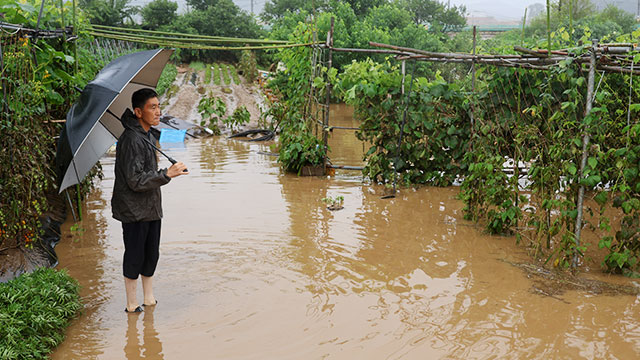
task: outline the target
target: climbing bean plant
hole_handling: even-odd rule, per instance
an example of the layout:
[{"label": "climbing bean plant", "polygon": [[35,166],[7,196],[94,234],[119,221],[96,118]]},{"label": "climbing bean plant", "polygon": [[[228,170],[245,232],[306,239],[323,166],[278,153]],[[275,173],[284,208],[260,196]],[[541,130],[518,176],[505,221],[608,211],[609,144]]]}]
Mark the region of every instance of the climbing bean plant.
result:
[{"label": "climbing bean plant", "polygon": [[[473,150],[466,154],[464,161],[468,166],[468,173],[462,185],[461,197],[465,202],[466,218],[485,222],[491,233],[515,232],[520,239],[525,236],[537,254],[557,266],[568,267],[575,257],[584,257],[586,242],[575,239],[578,194],[580,186],[584,187],[587,197],[584,208],[586,229],[590,229],[600,236],[599,247],[609,249],[602,264],[608,269],[632,274],[638,270],[640,209],[637,160],[639,147],[636,135],[640,127],[627,117],[629,110],[633,116],[638,111],[638,86],[622,93],[620,89],[629,89],[629,76],[613,74],[599,74],[595,79],[598,84],[591,113],[585,114],[587,86],[587,68],[568,60],[549,71],[539,72],[508,69],[486,69],[483,85],[476,98],[476,124],[472,141]],[[586,165],[581,171],[584,134],[590,134]],[[512,170],[512,176],[504,172],[505,168]]]},{"label": "climbing bean plant", "polygon": [[[0,95],[0,189],[0,253],[11,248],[32,247],[41,234],[41,217],[48,211],[46,193],[56,192],[57,181],[54,160],[56,144],[55,136],[59,134],[62,125],[50,121],[65,118],[66,113],[78,94],[75,86],[82,87],[99,71],[99,65],[87,46],[93,42],[83,30],[88,26],[88,19],[80,9],[78,13],[79,46],[76,59],[69,43],[60,38],[34,40],[21,32],[9,33],[3,32],[1,36],[3,57],[3,67],[0,71],[0,84],[6,96]],[[41,2],[6,0],[0,4],[3,14],[3,21],[32,28],[38,23]],[[41,29],[54,29],[60,24],[58,3],[46,2],[39,24]],[[90,184],[90,175],[80,187],[81,197]],[[66,24],[71,23],[70,2],[65,10]]]},{"label": "climbing bean plant", "polygon": [[[403,77],[397,62],[388,59],[382,63],[368,60],[354,62],[340,69],[324,69],[323,78],[316,78],[312,84],[319,95],[328,89],[326,78],[335,87],[332,95],[354,107],[354,116],[361,122],[356,136],[370,146],[365,155],[364,176],[376,183],[389,184],[397,175],[402,185],[425,184],[440,186],[461,184],[460,198],[464,201],[464,217],[482,223],[492,234],[515,234],[517,239],[529,246],[536,256],[563,269],[584,258],[588,246],[594,246],[593,239],[606,252],[602,264],[607,270],[635,275],[640,269],[640,124],[635,120],[640,110],[640,86],[626,75],[597,72],[592,111],[586,113],[589,64],[577,61],[580,56],[569,56],[565,60],[545,71],[477,66],[477,78],[473,92],[466,67],[456,74],[448,74],[446,82],[438,73],[428,78],[405,78],[405,89],[412,85],[411,95],[403,94]],[[305,98],[308,94],[310,69],[308,49],[300,48],[281,52],[287,70],[278,75],[272,84],[283,100],[272,108],[278,114],[282,128],[280,161],[294,170],[310,159],[308,152],[321,147],[317,139],[311,138],[310,123],[292,120],[306,117]],[[582,188],[586,196],[581,231],[589,234],[577,239],[578,198]],[[571,43],[572,55],[588,54],[591,44],[586,34],[578,47]],[[554,47],[567,48],[568,33],[560,28],[554,35]],[[304,41],[309,40],[309,33],[302,31],[293,36]],[[620,37],[615,41],[628,42],[640,36],[640,32],[632,37]],[[406,123],[402,126],[405,107],[407,111]],[[583,144],[587,136],[591,138],[588,146]]]},{"label": "climbing bean plant", "polygon": [[[354,106],[355,117],[361,121],[360,129],[355,136],[372,145],[364,156],[367,163],[363,172],[365,176],[378,183],[387,183],[393,180],[394,174],[393,162],[403,184],[429,184],[439,186],[451,185],[456,178],[467,171],[462,161],[464,153],[468,150],[470,125],[467,102],[464,93],[458,85],[445,82],[438,74],[433,82],[425,78],[415,78],[410,98],[408,92],[410,76],[405,77],[406,94],[402,94],[402,76],[398,67],[389,63],[376,63],[369,60],[350,64],[339,77],[337,88],[345,102]],[[402,141],[399,143],[404,107],[408,106]]]},{"label": "climbing bean plant", "polygon": [[[322,140],[314,135],[312,129],[314,118],[310,117],[309,104],[307,100],[311,87],[312,66],[310,62],[311,54],[311,49],[307,47],[295,47],[297,48],[282,49],[278,56],[286,70],[278,72],[268,86],[278,94],[279,100],[272,108],[271,114],[281,130],[279,144],[279,161],[286,171],[299,173],[303,166],[310,165],[315,166],[322,165],[326,152]],[[292,35],[292,39],[300,39],[304,42],[310,42],[312,38],[312,30],[311,25],[300,23]]]},{"label": "climbing bean plant", "polygon": [[[606,269],[633,274],[638,268],[640,249],[640,187],[638,161],[640,157],[640,126],[634,120],[640,108],[640,86],[632,86],[630,107],[628,91],[630,78],[626,75],[596,74],[597,87],[591,112],[585,115],[588,65],[580,64],[570,58],[548,71],[485,67],[478,70],[478,87],[472,95],[462,83],[448,83],[436,74],[435,79],[416,78],[411,96],[407,99],[402,96],[402,76],[397,65],[367,61],[351,63],[337,76],[336,87],[342,99],[354,107],[354,114],[361,122],[357,137],[372,145],[365,156],[366,164],[363,174],[377,183],[389,183],[394,177],[393,161],[402,183],[446,186],[458,181],[462,183],[460,197],[465,203],[464,213],[467,218],[485,224],[488,231],[495,234],[512,233],[532,247],[533,253],[559,267],[569,267],[574,259],[583,257],[588,243],[575,238],[578,194],[581,186],[586,192],[584,228],[592,230],[599,238],[599,247],[609,250],[602,263]],[[591,138],[585,167],[581,170],[584,136],[588,133]],[[398,144],[403,110],[408,100],[408,113],[400,148]],[[589,51],[586,44],[578,53]],[[471,112],[475,118],[471,127]],[[632,116],[628,123],[628,110]]]}]

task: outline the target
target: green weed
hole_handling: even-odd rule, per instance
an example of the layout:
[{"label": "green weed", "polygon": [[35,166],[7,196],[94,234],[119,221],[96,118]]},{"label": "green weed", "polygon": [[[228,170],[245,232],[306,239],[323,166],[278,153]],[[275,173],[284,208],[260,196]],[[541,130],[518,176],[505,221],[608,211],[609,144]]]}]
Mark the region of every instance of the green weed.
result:
[{"label": "green weed", "polygon": [[229,74],[229,70],[228,65],[224,64],[221,64],[221,69],[224,80],[225,85],[230,85],[231,83],[231,78]]},{"label": "green weed", "polygon": [[0,359],[47,359],[51,350],[61,343],[64,337],[64,330],[68,325],[70,319],[77,315],[82,307],[80,300],[78,283],[63,270],[59,271],[46,268],[42,268],[32,273],[23,275],[4,284],[0,284],[0,324]]},{"label": "green weed", "polygon": [[233,65],[229,65],[228,68],[230,72],[235,84],[239,85],[240,83],[240,77],[239,77],[237,68]]},{"label": "green weed", "polygon": [[175,80],[177,75],[177,67],[169,62],[164,69],[158,82],[156,89],[157,95],[163,95],[171,86]]},{"label": "green weed", "polygon": [[207,65],[205,69],[205,73],[204,78],[203,80],[205,84],[206,84],[210,83],[211,79],[212,72],[211,65]]},{"label": "green weed", "polygon": [[216,63],[212,66],[213,68],[213,81],[215,85],[221,85],[220,69],[220,65]]},{"label": "green weed", "polygon": [[206,67],[204,63],[200,61],[194,61],[189,64],[189,67],[196,71],[200,71],[205,70],[205,66]]}]

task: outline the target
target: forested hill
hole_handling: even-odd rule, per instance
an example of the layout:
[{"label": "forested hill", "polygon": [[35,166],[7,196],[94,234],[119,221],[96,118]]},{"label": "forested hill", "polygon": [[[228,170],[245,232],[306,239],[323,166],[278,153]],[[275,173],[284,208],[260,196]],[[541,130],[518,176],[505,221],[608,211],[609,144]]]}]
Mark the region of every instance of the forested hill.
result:
[{"label": "forested hill", "polygon": [[602,9],[608,5],[614,5],[619,8],[635,15],[637,15],[638,8],[638,4],[639,4],[638,0],[592,0],[595,5],[596,5],[598,9]]},{"label": "forested hill", "polygon": [[[251,8],[251,4],[252,0],[233,0],[234,3],[243,10],[250,12]],[[257,15],[262,11],[267,0],[253,0],[254,13]],[[178,12],[181,13],[186,11],[187,5],[187,0],[172,0],[178,4]],[[132,0],[131,3],[132,5],[141,7],[152,1],[150,0]]]}]

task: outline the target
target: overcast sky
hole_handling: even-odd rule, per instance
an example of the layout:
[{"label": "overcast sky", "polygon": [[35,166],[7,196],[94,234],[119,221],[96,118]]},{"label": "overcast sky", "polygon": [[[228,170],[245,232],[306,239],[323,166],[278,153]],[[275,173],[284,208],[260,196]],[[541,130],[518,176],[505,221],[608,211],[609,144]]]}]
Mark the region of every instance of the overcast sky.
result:
[{"label": "overcast sky", "polygon": [[[524,9],[529,5],[536,3],[546,3],[546,0],[451,0],[452,5],[457,5],[462,4],[466,5],[468,12],[474,16],[492,16],[498,19],[510,20],[513,19],[521,19],[524,14]],[[255,13],[259,14],[262,10],[267,0],[253,0]],[[250,10],[251,0],[233,0],[241,8],[248,11]],[[449,0],[439,0],[446,3]]]},{"label": "overcast sky", "polygon": [[[440,0],[441,2],[448,3],[448,1],[453,5],[465,5],[469,15],[476,17],[492,16],[498,20],[519,20],[523,17],[525,8],[535,3],[546,4],[546,0],[444,0]],[[253,1],[254,13],[259,14],[268,0],[233,0],[239,7],[249,12],[251,8],[251,4]],[[636,0],[594,0],[598,3],[610,3],[622,7],[628,8],[629,11],[634,11]],[[132,5],[144,5],[152,0],[132,0]],[[177,2],[179,6],[179,11],[184,11],[186,0],[172,0]]]},{"label": "overcast sky", "polygon": [[[235,4],[239,6],[242,9],[250,13],[252,0],[233,0]],[[254,13],[259,14],[262,10],[267,0],[253,0]],[[132,0],[130,4],[138,6],[143,6],[153,0]],[[178,12],[184,12],[186,4],[186,0],[170,0],[178,3],[179,8]]]},{"label": "overcast sky", "polygon": [[[543,3],[547,0],[451,0],[452,5],[465,4],[471,16],[492,16],[497,19],[504,20],[519,19],[523,16],[525,7],[534,3]],[[233,0],[239,7],[249,12],[251,8],[251,4],[252,0]],[[261,12],[267,0],[253,0],[254,11],[257,15]],[[132,4],[142,6],[152,0],[132,0]],[[179,10],[184,11],[186,0],[175,0],[179,5]],[[444,0],[446,3],[448,0]]]},{"label": "overcast sky", "polygon": [[537,3],[546,4],[546,1],[536,0],[451,0],[451,5],[465,5],[469,14],[475,17],[491,16],[499,20],[508,20],[521,19],[524,15],[525,8],[530,5]]}]

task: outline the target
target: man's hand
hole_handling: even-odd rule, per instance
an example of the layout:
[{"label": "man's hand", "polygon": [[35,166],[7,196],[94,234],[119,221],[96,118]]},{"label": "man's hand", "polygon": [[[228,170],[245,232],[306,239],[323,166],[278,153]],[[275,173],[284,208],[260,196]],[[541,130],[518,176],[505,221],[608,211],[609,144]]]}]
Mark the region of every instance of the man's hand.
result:
[{"label": "man's hand", "polygon": [[185,164],[181,162],[178,162],[169,167],[167,171],[167,176],[171,178],[173,178],[181,175],[185,175],[189,174],[189,173]]}]

